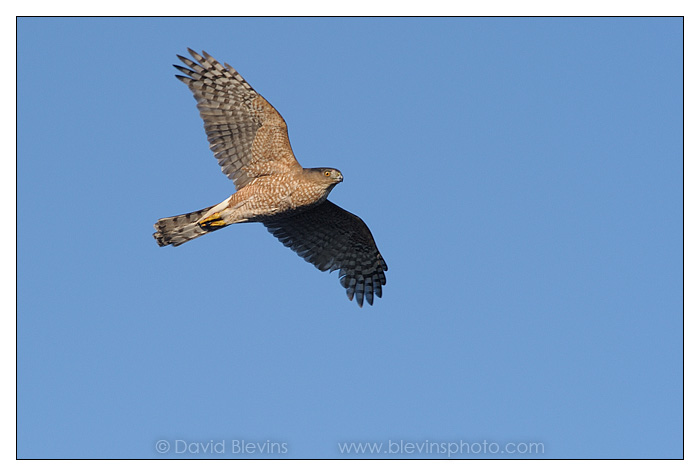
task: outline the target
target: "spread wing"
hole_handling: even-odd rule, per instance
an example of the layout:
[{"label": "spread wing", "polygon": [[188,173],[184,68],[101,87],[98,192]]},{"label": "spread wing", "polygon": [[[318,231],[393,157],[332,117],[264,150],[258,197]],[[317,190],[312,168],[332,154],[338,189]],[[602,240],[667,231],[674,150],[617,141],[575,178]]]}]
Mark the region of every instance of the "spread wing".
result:
[{"label": "spread wing", "polygon": [[223,171],[234,183],[239,190],[256,177],[278,173],[286,173],[300,167],[292,151],[289,141],[286,123],[279,113],[242,78],[236,70],[227,64],[222,65],[204,51],[202,56],[191,49],[187,49],[194,60],[178,55],[179,59],[188,67],[173,65],[186,76],[176,75],[194,94],[211,148]]},{"label": "spread wing", "polygon": [[340,283],[344,287],[350,300],[355,299],[361,308],[364,299],[371,305],[375,296],[382,297],[382,285],[386,284],[385,272],[388,268],[376,245],[369,229],[360,218],[326,200],[320,205],[288,217],[264,223],[268,230],[285,245],[322,271],[329,271],[339,270]]}]

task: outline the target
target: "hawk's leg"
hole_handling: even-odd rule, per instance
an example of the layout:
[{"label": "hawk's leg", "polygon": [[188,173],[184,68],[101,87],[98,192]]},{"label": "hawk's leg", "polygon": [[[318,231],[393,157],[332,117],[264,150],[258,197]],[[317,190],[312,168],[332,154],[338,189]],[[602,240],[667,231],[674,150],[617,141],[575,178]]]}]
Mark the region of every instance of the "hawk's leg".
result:
[{"label": "hawk's leg", "polygon": [[201,228],[208,231],[220,228],[227,226],[227,224],[221,217],[220,213],[217,212],[199,221],[198,223]]}]

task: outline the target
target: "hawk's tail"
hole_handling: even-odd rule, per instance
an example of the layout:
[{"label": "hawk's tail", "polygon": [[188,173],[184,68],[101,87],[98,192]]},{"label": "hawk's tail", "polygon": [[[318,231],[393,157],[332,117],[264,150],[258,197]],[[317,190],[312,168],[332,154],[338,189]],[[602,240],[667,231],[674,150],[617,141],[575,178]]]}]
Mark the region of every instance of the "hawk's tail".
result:
[{"label": "hawk's tail", "polygon": [[222,226],[203,226],[198,223],[214,206],[182,215],[159,219],[154,226],[157,231],[153,235],[160,247],[169,245],[178,246],[193,239],[222,227]]}]

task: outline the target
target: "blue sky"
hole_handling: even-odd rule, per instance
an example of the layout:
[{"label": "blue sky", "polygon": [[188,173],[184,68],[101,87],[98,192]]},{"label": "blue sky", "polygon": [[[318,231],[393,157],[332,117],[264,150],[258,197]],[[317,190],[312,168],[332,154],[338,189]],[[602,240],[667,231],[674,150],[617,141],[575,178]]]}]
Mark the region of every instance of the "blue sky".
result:
[{"label": "blue sky", "polygon": [[[398,458],[682,458],[682,21],[677,18],[498,19],[85,19],[19,19],[17,68],[18,456],[22,458]],[[361,309],[347,300],[336,276],[318,271],[284,247],[259,224],[236,225],[176,248],[159,249],[151,236],[157,218],[193,211],[219,202],[235,191],[212,157],[193,98],[170,66],[191,46],[232,65],[286,118],[294,151],[302,166],[336,166],[346,178],[330,199],[366,220],[389,267],[384,297]],[[345,443],[374,444],[351,454],[341,452]],[[535,443],[540,451],[505,453]]]}]

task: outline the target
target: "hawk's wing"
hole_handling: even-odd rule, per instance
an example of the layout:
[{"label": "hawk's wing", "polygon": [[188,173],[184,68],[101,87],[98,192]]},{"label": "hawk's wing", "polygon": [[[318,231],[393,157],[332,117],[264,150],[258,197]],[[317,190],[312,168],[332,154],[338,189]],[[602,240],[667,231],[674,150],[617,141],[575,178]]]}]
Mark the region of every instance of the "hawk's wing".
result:
[{"label": "hawk's wing", "polygon": [[369,229],[360,218],[326,200],[322,204],[294,215],[273,221],[263,222],[269,231],[285,245],[322,271],[340,270],[340,281],[351,301],[354,296],[361,308],[364,298],[371,306],[375,293],[378,297],[382,297],[382,285],[386,284],[385,273],[388,268],[376,245]]},{"label": "hawk's wing", "polygon": [[194,94],[211,148],[223,171],[239,189],[258,176],[285,173],[300,166],[294,156],[289,142],[286,123],[279,113],[242,78],[238,72],[227,64],[222,65],[205,52],[201,56],[191,49],[187,49],[196,62],[182,56],[177,56],[187,67],[173,65],[187,76],[176,75]]}]

